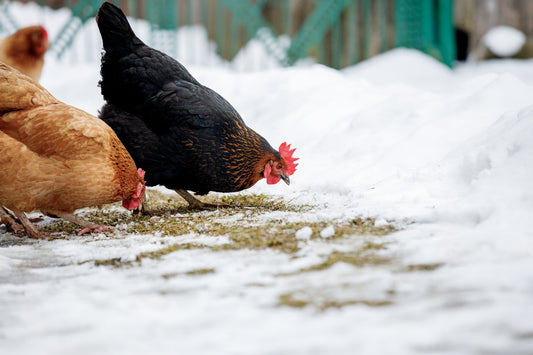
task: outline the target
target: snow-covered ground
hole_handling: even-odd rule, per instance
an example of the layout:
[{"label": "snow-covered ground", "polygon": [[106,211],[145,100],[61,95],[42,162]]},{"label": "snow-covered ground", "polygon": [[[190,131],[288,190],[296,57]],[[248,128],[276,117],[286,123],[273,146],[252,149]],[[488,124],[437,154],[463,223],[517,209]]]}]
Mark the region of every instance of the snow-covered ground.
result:
[{"label": "snow-covered ground", "polygon": [[[302,239],[300,251],[293,255],[271,250],[216,251],[208,249],[181,250],[128,268],[99,267],[87,260],[118,258],[129,261],[142,251],[154,250],[166,242],[228,243],[227,237],[173,236],[126,234],[119,236],[92,235],[47,241],[14,242],[16,238],[8,234],[0,235],[0,352],[7,354],[135,354],[158,353],[271,354],[533,354],[533,106],[533,61],[499,61],[461,65],[451,70],[431,58],[414,50],[397,49],[342,71],[311,64],[258,71],[237,71],[213,58],[209,67],[193,62],[187,66],[198,80],[218,91],[238,109],[247,123],[276,146],[285,141],[296,146],[300,164],[290,186],[258,184],[250,192],[284,197],[296,204],[312,204],[316,207],[298,216],[301,221],[326,221],[331,225],[360,216],[375,217],[380,224],[392,220],[401,230],[385,237],[366,236],[387,244],[382,254],[395,260],[395,267],[373,266],[358,267],[344,262],[318,272],[293,273],[322,259],[331,249],[349,248],[360,239],[348,237],[336,242]],[[60,61],[48,55],[41,83],[60,99],[95,114],[103,103],[99,91],[99,49],[97,28],[90,21],[76,43],[79,52]],[[313,297],[390,301],[382,306],[360,303],[322,311],[311,305],[301,308],[278,305],[280,295],[297,292]],[[37,20],[49,26],[52,39],[68,14],[16,6],[11,10],[21,25]],[[440,265],[432,270],[403,272],[402,265]],[[189,275],[188,270],[214,270],[203,275]],[[248,48],[250,55],[257,55],[257,49]],[[202,50],[213,50],[205,42]]]}]

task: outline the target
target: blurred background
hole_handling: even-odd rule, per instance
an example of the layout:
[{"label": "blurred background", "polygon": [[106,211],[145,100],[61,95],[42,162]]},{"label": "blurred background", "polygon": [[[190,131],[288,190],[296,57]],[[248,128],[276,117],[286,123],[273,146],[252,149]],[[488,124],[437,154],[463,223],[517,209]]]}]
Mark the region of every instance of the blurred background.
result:
[{"label": "blurred background", "polygon": [[[528,58],[533,55],[531,40],[533,33],[533,1],[528,0],[157,0],[113,0],[133,19],[139,19],[139,24],[133,22],[134,29],[147,44],[164,51],[189,64],[206,65],[223,62],[237,69],[263,69],[269,66],[289,66],[304,60],[310,60],[340,69],[354,64],[395,47],[405,47],[418,49],[451,66],[457,61],[486,59],[502,57]],[[13,7],[21,3],[29,3],[42,8],[41,15],[35,21],[46,23],[50,9],[67,12],[62,23],[54,23],[49,31],[52,44],[48,55],[75,61],[92,60],[100,55],[101,48],[98,31],[84,29],[95,24],[93,19],[103,0],[38,0],[4,1],[0,2],[0,38],[8,35],[23,26]],[[262,51],[262,55],[242,55],[247,52]]]}]

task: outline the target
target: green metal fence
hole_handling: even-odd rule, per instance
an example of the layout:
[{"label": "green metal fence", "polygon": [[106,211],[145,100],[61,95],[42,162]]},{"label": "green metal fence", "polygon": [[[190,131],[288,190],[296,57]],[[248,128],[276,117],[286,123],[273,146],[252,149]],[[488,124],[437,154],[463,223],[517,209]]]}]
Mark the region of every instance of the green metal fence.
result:
[{"label": "green metal fence", "polygon": [[[177,28],[197,24],[204,26],[211,41],[216,43],[217,53],[228,61],[232,60],[242,47],[253,38],[259,40],[273,57],[282,65],[291,65],[304,58],[312,57],[318,62],[337,68],[348,66],[395,47],[407,47],[422,50],[451,66],[455,58],[455,43],[453,27],[453,0],[154,0],[114,0],[115,5],[121,6],[129,16],[147,19],[151,25],[150,43],[177,57]],[[57,37],[53,39],[51,50],[61,56],[67,50],[83,24],[94,16],[103,0],[65,0],[64,5],[72,8],[72,18],[65,24]],[[39,0],[39,4],[47,4],[50,0]],[[0,10],[0,29],[4,16]],[[291,40],[280,41],[281,36]]]},{"label": "green metal fence", "polygon": [[453,3],[449,0],[432,0],[424,1],[402,0],[395,0],[395,45],[419,49],[434,56],[450,66],[455,58],[455,42],[453,24]]}]

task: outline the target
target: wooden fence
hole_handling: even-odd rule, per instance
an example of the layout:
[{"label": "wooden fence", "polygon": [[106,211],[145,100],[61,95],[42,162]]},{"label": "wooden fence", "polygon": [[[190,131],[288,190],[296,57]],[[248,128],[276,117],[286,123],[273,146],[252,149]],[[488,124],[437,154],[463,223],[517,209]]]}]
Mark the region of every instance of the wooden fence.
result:
[{"label": "wooden fence", "polygon": [[[348,66],[397,46],[403,46],[421,49],[451,66],[455,56],[455,48],[453,34],[452,0],[154,0],[114,0],[129,16],[145,19],[151,23],[152,41],[160,48],[174,56],[178,55],[175,34],[175,28],[197,24],[204,26],[210,40],[216,43],[217,53],[230,62],[245,44],[252,38],[258,39],[281,65],[291,65],[301,59],[311,57],[318,62],[336,68]],[[38,0],[39,4],[54,7],[70,7],[74,16],[63,28],[58,37],[53,39],[52,50],[60,56],[67,51],[82,24],[94,16],[103,0]],[[285,36],[286,42],[279,39]]]}]

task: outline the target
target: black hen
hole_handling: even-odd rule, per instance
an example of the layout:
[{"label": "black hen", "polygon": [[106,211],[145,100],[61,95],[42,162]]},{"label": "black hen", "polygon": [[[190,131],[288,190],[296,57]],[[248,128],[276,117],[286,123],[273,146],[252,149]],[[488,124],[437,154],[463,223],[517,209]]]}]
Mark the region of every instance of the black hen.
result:
[{"label": "black hen", "polygon": [[193,191],[201,195],[210,191],[233,192],[249,188],[265,176],[268,184],[275,184],[282,179],[288,184],[290,175],[294,173],[296,165],[290,145],[283,143],[278,151],[272,148],[266,140],[246,125],[236,110],[222,97],[212,90],[202,85],[176,60],[144,44],[133,32],[124,14],[118,7],[106,2],[99,9],[97,22],[103,41],[105,53],[102,59],[100,87],[106,102],[99,117],[113,128],[139,167],[146,170],[145,180],[149,186],[161,185],[175,190],[189,202],[190,207],[201,207],[205,206],[185,190]]}]

